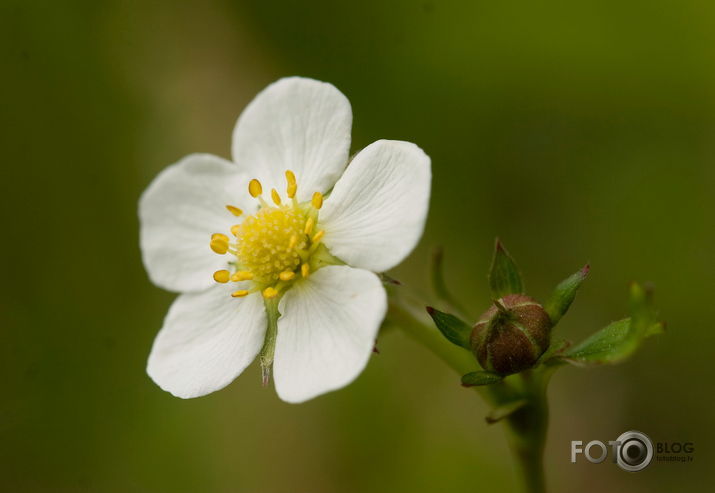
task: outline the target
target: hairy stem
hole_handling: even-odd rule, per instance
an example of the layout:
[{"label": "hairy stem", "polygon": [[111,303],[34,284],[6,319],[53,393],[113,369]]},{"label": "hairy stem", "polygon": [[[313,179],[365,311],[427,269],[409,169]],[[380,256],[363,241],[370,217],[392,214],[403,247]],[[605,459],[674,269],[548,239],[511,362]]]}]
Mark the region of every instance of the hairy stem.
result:
[{"label": "hairy stem", "polygon": [[[524,493],[542,493],[546,492],[543,459],[548,423],[548,407],[546,397],[546,387],[550,374],[543,372],[528,371],[521,374],[512,376],[496,384],[480,387],[472,387],[491,405],[496,407],[520,400],[525,400],[526,404],[519,408],[503,420],[514,459],[522,481],[522,485]],[[430,350],[460,375],[474,371],[478,366],[473,356],[467,351],[448,342],[438,331],[419,304],[409,302],[391,295],[387,323],[398,326],[410,336]]]},{"label": "hairy stem", "polygon": [[546,492],[543,459],[548,423],[548,404],[546,398],[546,379],[543,375],[528,371],[518,376],[523,381],[522,398],[526,398],[527,404],[508,416],[504,421],[511,449],[522,480],[523,491],[527,493],[542,493]]},{"label": "hairy stem", "polygon": [[438,357],[460,375],[474,370],[474,360],[468,352],[454,345],[445,339],[437,329],[427,315],[424,307],[408,304],[401,300],[396,300],[391,297],[389,304],[388,322],[400,328],[409,336],[429,349]]}]

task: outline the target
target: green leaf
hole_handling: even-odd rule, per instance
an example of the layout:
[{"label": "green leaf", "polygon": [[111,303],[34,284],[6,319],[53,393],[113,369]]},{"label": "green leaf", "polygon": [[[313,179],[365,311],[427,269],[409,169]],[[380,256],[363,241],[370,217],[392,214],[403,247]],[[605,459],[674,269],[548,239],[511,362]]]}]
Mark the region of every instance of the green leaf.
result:
[{"label": "green leaf", "polygon": [[632,355],[641,345],[646,338],[663,332],[665,326],[656,320],[656,314],[652,306],[650,291],[639,284],[633,283],[630,290],[631,300],[631,317],[614,322],[589,337],[564,353],[562,358],[566,361],[577,366],[588,366],[620,363]]},{"label": "green leaf", "polygon": [[572,348],[563,355],[563,359],[578,366],[583,366],[618,363],[628,357],[635,349],[634,340],[628,337],[631,330],[631,319],[627,318],[612,323],[592,335]]},{"label": "green leaf", "polygon": [[463,386],[467,387],[488,385],[496,383],[502,380],[504,378],[500,375],[492,372],[484,371],[476,371],[474,372],[468,373],[462,376],[461,381]]},{"label": "green leaf", "polygon": [[545,305],[544,308],[551,320],[554,327],[562,317],[568,310],[575,297],[576,292],[583,281],[587,276],[590,269],[589,265],[586,266],[557,285],[553,293]]},{"label": "green leaf", "polygon": [[432,318],[435,324],[445,338],[454,344],[463,348],[471,350],[470,342],[470,338],[472,327],[457,317],[448,313],[442,312],[432,307],[426,307],[428,313]]},{"label": "green leaf", "polygon": [[493,424],[507,417],[523,407],[530,402],[526,399],[520,399],[500,405],[492,410],[485,418],[486,422],[489,424]]},{"label": "green leaf", "polygon": [[489,283],[493,298],[497,299],[510,294],[524,293],[524,289],[522,279],[515,262],[498,239],[496,239],[494,255],[489,275]]},{"label": "green leaf", "polygon": [[540,365],[547,365],[563,363],[560,357],[572,344],[570,341],[564,339],[560,339],[555,341],[552,341],[547,350],[539,358],[535,366]]}]

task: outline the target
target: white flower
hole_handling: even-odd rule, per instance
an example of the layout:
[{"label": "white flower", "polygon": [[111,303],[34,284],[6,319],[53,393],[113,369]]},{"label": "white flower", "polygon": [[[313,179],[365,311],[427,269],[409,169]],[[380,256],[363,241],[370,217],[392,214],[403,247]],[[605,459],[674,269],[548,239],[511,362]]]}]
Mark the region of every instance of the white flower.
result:
[{"label": "white flower", "polygon": [[385,291],[376,273],[392,268],[409,254],[421,236],[428,208],[431,176],[429,156],[409,142],[380,140],[361,150],[348,165],[352,116],[349,100],[332,85],[305,78],[284,78],[270,85],[247,106],[234,129],[232,147],[233,163],[208,154],[192,154],[161,172],[140,199],[141,247],[144,263],[152,281],[162,288],[182,293],[171,306],[149,356],[147,372],[160,387],[183,399],[201,396],[225,387],[260,354],[265,380],[272,366],[277,394],[287,402],[300,402],[351,383],[366,366],[387,307]]}]

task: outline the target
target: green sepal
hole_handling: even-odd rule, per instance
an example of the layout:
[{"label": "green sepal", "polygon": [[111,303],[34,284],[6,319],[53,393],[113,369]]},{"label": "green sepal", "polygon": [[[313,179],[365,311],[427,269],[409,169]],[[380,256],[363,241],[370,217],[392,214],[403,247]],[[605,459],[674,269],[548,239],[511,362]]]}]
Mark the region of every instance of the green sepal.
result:
[{"label": "green sepal", "polygon": [[385,273],[379,273],[378,276],[383,284],[388,285],[401,286],[402,284],[400,281],[393,277]]},{"label": "green sepal", "polygon": [[504,377],[496,373],[485,371],[477,371],[469,373],[462,376],[461,381],[463,387],[481,386],[490,385],[498,382],[502,380]]},{"label": "green sepal", "polygon": [[640,347],[644,340],[653,335],[664,332],[664,323],[656,321],[656,315],[651,302],[651,292],[639,284],[633,283],[630,290],[631,304],[631,317],[614,322],[592,335],[582,342],[569,349],[560,357],[565,361],[577,366],[594,366],[619,363],[627,359]]},{"label": "green sepal", "polygon": [[491,411],[485,418],[486,422],[489,424],[493,424],[509,416],[529,403],[528,399],[519,399],[514,401],[508,402],[498,406]]},{"label": "green sepal", "polygon": [[452,294],[447,287],[447,284],[444,277],[444,251],[440,246],[433,251],[431,262],[431,266],[430,270],[432,287],[438,298],[462,315],[468,314],[467,312],[461,304]]},{"label": "green sepal", "polygon": [[552,327],[555,326],[562,317],[568,310],[575,297],[577,291],[583,281],[587,276],[591,268],[587,265],[557,285],[553,293],[544,306],[545,310],[551,319]]},{"label": "green sepal", "polygon": [[517,294],[525,292],[522,279],[515,262],[497,238],[496,240],[494,254],[489,274],[489,283],[493,299],[498,299],[510,294]]},{"label": "green sepal", "polygon": [[433,320],[435,324],[444,337],[451,342],[456,345],[466,349],[471,349],[470,342],[470,338],[472,327],[459,318],[448,313],[442,312],[432,307],[427,306],[426,310]]}]

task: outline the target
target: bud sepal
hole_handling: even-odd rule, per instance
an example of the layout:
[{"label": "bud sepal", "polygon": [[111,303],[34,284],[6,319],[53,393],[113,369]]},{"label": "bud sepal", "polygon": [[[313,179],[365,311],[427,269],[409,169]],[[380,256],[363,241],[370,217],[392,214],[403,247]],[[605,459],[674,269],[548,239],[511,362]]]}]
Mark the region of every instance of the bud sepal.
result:
[{"label": "bud sepal", "polygon": [[456,316],[436,309],[430,306],[425,308],[437,327],[445,338],[454,344],[465,349],[471,349],[470,342],[470,336],[472,329],[468,324]]},{"label": "bud sepal", "polygon": [[491,291],[493,298],[499,298],[511,294],[519,294],[524,292],[524,286],[522,278],[517,266],[514,260],[498,238],[495,241],[494,254],[488,278]]},{"label": "bud sepal", "polygon": [[554,327],[562,317],[568,310],[576,295],[576,292],[582,283],[587,277],[591,267],[587,264],[580,270],[557,285],[553,293],[545,305],[545,309],[549,316]]}]

